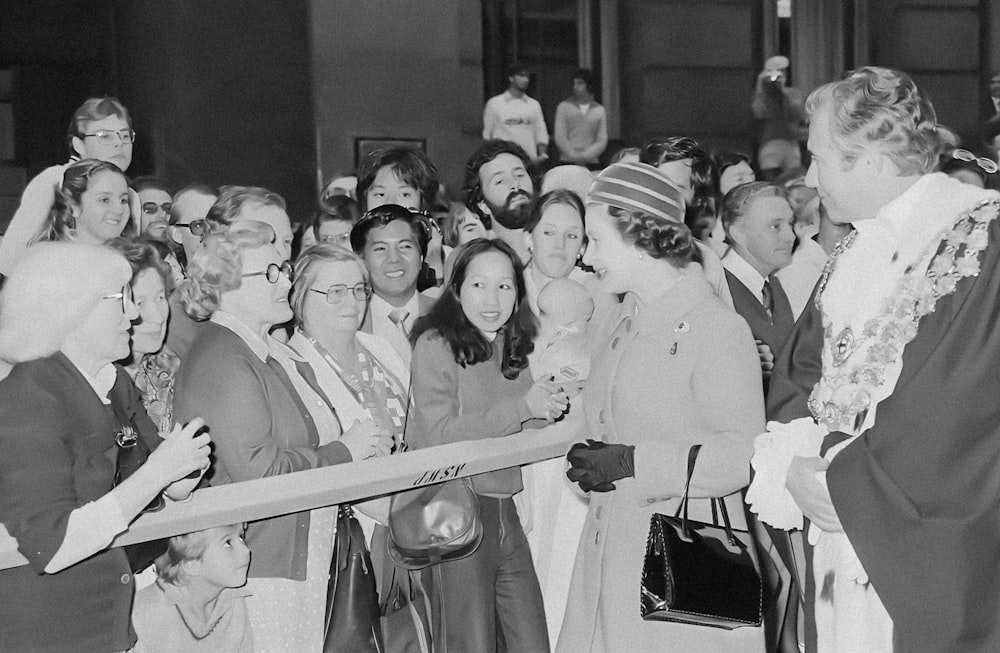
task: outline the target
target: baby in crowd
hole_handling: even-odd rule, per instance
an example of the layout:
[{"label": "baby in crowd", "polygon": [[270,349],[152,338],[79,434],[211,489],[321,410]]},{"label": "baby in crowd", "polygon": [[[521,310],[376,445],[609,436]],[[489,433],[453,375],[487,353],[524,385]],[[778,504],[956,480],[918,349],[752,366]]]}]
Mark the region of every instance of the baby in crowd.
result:
[{"label": "baby in crowd", "polygon": [[578,282],[565,278],[550,280],[539,292],[537,300],[540,322],[540,331],[536,341],[535,355],[532,359],[533,373],[537,378],[551,374],[557,383],[562,385],[569,396],[575,396],[582,388],[582,382],[588,377],[590,369],[590,354],[587,342],[587,328],[594,311],[594,303],[589,292]]},{"label": "baby in crowd", "polygon": [[251,553],[243,538],[244,524],[212,528],[170,538],[167,551],[156,560],[158,579],[155,583],[137,592],[133,607],[133,623],[138,639],[133,653],[252,653],[254,649],[252,633],[245,603],[247,574]]}]

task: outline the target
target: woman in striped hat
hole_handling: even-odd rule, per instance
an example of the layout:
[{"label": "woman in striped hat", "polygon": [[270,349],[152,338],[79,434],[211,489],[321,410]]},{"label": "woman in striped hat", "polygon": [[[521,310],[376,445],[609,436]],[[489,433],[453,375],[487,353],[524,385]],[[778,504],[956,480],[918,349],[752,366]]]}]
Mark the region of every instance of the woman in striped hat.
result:
[{"label": "woman in striped hat", "polygon": [[574,445],[568,456],[572,466],[567,475],[590,494],[590,507],[573,574],[569,604],[557,648],[559,652],[638,651],[763,651],[763,629],[752,627],[728,630],[641,619],[639,605],[644,552],[652,513],[674,514],[683,492],[689,448],[702,445],[690,491],[690,517],[700,521],[712,521],[709,497],[724,497],[734,528],[746,529],[740,491],[747,483],[753,439],[765,423],[757,350],[747,324],[717,297],[699,264],[700,250],[683,221],[684,203],[681,191],[654,167],[636,162],[611,165],[597,177],[587,197],[586,230],[590,242],[584,260],[596,270],[608,292],[625,294],[621,307],[599,326],[598,345],[583,398],[585,425],[580,439],[597,441]]}]

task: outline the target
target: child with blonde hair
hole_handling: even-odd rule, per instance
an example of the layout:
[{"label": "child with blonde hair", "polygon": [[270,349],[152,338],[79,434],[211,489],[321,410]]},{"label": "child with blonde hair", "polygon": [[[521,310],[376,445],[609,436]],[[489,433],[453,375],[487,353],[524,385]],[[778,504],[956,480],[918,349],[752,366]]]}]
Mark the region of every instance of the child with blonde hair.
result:
[{"label": "child with blonde hair", "polygon": [[245,602],[247,594],[245,587],[251,554],[243,538],[244,524],[238,524],[211,528],[170,538],[167,551],[156,560],[158,581],[136,593],[132,617],[138,639],[133,653],[252,653],[254,649],[251,629]]}]

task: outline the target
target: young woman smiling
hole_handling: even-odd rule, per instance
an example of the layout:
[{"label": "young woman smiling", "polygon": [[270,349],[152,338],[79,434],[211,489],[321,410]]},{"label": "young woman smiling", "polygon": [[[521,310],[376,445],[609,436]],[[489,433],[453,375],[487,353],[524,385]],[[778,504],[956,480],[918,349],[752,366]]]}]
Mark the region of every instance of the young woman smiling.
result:
[{"label": "young woman smiling", "polygon": [[[415,343],[411,369],[414,406],[407,424],[405,440],[414,449],[452,442],[507,436],[528,427],[539,427],[560,417],[568,406],[565,394],[548,378],[533,384],[526,369],[537,322],[525,302],[524,283],[520,272],[522,265],[512,248],[501,240],[476,239],[461,249],[446,289],[429,314],[416,322],[412,337]],[[498,639],[505,641],[509,650],[530,653],[549,651],[542,597],[526,539],[512,498],[522,487],[520,468],[515,467],[472,476],[473,489],[479,496],[484,535],[481,546],[469,557],[440,564],[447,642],[462,651],[495,651]]]}]

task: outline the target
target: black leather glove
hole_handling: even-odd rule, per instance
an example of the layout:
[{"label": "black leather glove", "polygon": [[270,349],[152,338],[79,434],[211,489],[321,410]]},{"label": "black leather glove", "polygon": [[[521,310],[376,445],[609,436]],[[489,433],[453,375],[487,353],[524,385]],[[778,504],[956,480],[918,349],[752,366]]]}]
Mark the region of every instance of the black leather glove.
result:
[{"label": "black leather glove", "polygon": [[578,443],[573,445],[566,456],[572,467],[566,473],[570,481],[578,483],[585,492],[605,492],[615,490],[614,481],[634,476],[634,445],[608,444],[588,439],[586,444]]}]

